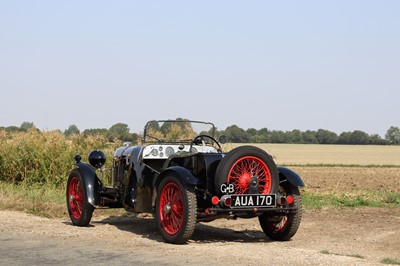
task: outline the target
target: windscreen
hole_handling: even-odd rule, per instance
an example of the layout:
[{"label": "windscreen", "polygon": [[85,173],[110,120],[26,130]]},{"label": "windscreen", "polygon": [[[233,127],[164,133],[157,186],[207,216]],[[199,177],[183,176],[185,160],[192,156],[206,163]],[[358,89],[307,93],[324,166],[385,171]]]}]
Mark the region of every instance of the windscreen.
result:
[{"label": "windscreen", "polygon": [[215,129],[214,124],[207,122],[194,121],[182,120],[160,120],[158,121],[151,121],[146,124],[144,132],[144,142],[149,143],[165,142],[169,142],[174,143],[188,142],[192,141],[195,136],[205,134],[214,137]]}]

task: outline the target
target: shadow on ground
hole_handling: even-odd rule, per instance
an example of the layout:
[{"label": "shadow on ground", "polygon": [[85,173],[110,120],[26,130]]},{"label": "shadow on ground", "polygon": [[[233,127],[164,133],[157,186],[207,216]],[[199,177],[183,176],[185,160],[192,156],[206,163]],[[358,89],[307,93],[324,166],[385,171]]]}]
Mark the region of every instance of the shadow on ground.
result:
[{"label": "shadow on ground", "polygon": [[[218,224],[211,222],[209,223],[197,223],[195,230],[190,240],[199,243],[226,242],[241,242],[246,243],[269,242],[270,241],[261,230],[237,229],[234,228],[218,227]],[[92,222],[93,225],[100,224],[106,224],[114,226],[120,230],[135,234],[159,242],[164,242],[160,234],[154,218],[150,215],[139,215],[127,213],[119,216],[113,216]],[[225,219],[227,227],[231,221]]]}]

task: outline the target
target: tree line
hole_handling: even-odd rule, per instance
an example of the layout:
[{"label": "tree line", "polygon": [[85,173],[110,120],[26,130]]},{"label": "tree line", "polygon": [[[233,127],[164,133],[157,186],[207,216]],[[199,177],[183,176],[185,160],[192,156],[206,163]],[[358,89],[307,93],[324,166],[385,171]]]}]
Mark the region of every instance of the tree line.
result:
[{"label": "tree line", "polygon": [[252,128],[245,130],[235,125],[227,127],[224,131],[220,132],[226,135],[231,142],[238,143],[280,143],[303,144],[341,144],[364,145],[400,145],[400,128],[391,126],[387,131],[384,139],[377,134],[369,134],[360,130],[344,132],[338,135],[334,132],[324,129],[302,131],[295,129],[291,131],[269,130],[266,127],[259,130]]},{"label": "tree line", "polygon": [[[230,143],[279,143],[302,144],[342,144],[365,145],[400,145],[400,131],[399,127],[390,127],[387,131],[384,138],[375,133],[371,135],[363,131],[359,130],[344,132],[337,134],[331,131],[323,129],[302,131],[295,129],[290,131],[274,130],[270,130],[266,128],[262,128],[258,130],[254,128],[250,128],[245,130],[236,125],[232,125],[223,130],[217,130],[217,135],[225,135]],[[108,129],[104,128],[91,129],[87,129],[81,132],[76,125],[71,125],[62,133],[67,137],[73,134],[94,135],[101,135],[106,137],[110,141],[117,139],[124,141],[129,141],[136,145],[140,140],[140,135],[137,133],[131,133],[127,124],[123,123],[116,123]],[[11,132],[15,132],[26,131],[37,127],[31,122],[23,122],[20,127],[13,126],[9,127],[0,127],[2,129]]]}]

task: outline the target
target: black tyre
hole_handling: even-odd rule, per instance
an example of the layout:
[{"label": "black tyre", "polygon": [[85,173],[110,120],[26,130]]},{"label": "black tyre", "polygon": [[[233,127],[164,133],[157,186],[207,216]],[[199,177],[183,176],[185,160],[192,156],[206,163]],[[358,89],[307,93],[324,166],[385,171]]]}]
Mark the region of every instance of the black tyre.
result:
[{"label": "black tyre", "polygon": [[276,193],[279,186],[279,177],[277,168],[273,160],[269,154],[260,148],[253,146],[240,146],[228,152],[218,165],[215,178],[215,188],[216,192],[220,197],[223,193],[221,191],[221,184],[228,183],[234,184],[235,190],[235,194],[263,194]]},{"label": "black tyre", "polygon": [[300,194],[298,187],[292,186],[288,181],[282,183],[279,189],[279,193],[286,196],[292,195],[292,202],[286,203],[291,207],[295,208],[295,212],[290,212],[286,214],[265,213],[259,217],[259,221],[263,231],[271,240],[284,241],[290,240],[296,233],[299,227],[302,215],[302,202]]},{"label": "black tyre", "polygon": [[158,188],[156,202],[156,211],[155,215],[157,224],[162,236],[166,242],[176,244],[183,244],[187,242],[193,234],[196,222],[196,207],[197,205],[196,196],[193,188],[182,182],[171,173],[162,180]]},{"label": "black tyre", "polygon": [[87,226],[90,222],[94,208],[88,201],[86,189],[84,182],[79,169],[73,169],[69,175],[67,185],[66,195],[67,205],[69,216],[73,224],[79,226]]}]

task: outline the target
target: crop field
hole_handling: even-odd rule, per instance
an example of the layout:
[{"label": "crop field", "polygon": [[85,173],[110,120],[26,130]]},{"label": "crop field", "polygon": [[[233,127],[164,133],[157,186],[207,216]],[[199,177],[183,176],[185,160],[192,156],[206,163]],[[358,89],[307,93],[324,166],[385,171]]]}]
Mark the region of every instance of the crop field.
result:
[{"label": "crop field", "polygon": [[[391,166],[400,167],[400,146],[357,145],[323,145],[301,144],[250,144],[260,147],[272,155],[276,163],[280,165],[317,165],[368,166]],[[243,144],[225,144],[225,149],[231,149]]]}]

